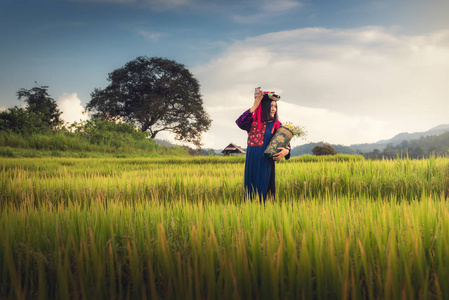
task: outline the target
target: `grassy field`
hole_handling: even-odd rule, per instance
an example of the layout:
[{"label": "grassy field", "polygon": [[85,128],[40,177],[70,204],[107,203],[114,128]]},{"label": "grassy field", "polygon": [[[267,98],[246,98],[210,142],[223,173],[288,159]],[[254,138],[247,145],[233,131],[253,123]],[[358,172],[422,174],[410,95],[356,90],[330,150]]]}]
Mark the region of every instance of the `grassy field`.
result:
[{"label": "grassy field", "polygon": [[0,298],[23,299],[309,299],[445,299],[449,297],[449,206],[445,199],[449,185],[449,158],[434,158],[419,160],[365,161],[361,156],[339,156],[331,158],[301,157],[277,164],[277,200],[270,200],[264,205],[244,201],[243,180],[244,161],[242,157],[85,159],[63,158],[33,159],[0,159]]}]

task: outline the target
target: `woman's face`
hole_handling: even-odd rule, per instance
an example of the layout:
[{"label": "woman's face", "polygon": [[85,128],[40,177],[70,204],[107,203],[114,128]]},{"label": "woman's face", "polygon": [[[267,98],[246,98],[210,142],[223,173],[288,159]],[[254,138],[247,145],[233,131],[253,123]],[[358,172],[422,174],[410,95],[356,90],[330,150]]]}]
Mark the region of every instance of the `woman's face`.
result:
[{"label": "woman's face", "polygon": [[276,101],[272,101],[271,103],[271,107],[270,114],[273,119],[275,115],[277,110],[277,106]]}]

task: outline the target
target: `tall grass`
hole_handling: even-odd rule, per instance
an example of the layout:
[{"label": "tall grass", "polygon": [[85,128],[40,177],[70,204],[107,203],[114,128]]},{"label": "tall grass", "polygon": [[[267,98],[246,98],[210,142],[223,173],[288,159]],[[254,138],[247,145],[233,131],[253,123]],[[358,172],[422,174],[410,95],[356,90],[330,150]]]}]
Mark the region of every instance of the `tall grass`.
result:
[{"label": "tall grass", "polygon": [[181,147],[166,147],[158,145],[155,141],[137,133],[131,134],[124,132],[101,132],[102,136],[93,135],[89,136],[80,132],[60,131],[55,132],[51,131],[38,134],[23,135],[23,134],[5,131],[0,131],[0,157],[82,157],[115,156],[154,156],[169,155],[188,156],[188,151]]},{"label": "tall grass", "polygon": [[1,159],[0,167],[0,298],[21,299],[260,299],[443,299],[449,297],[449,288],[446,282],[449,275],[449,207],[444,198],[448,183],[449,159],[433,158],[427,160],[367,161],[356,159],[341,161],[293,161],[276,164],[278,197],[261,205],[256,202],[245,202],[243,196],[243,159],[236,158],[81,159]]},{"label": "tall grass", "polygon": [[280,204],[269,202],[264,206],[254,203],[205,205],[178,200],[170,204],[162,204],[156,201],[142,201],[128,205],[119,201],[107,202],[98,200],[87,209],[71,202],[67,205],[47,206],[31,209],[25,205],[5,208],[0,218],[0,264],[2,268],[0,279],[1,296],[20,299],[39,298],[139,298],[150,297],[154,299],[310,299],[349,298],[388,299],[441,298],[449,293],[446,281],[448,277],[449,208],[446,202],[428,198],[399,204],[392,199],[374,202],[369,199],[358,199],[325,197],[325,199],[291,199]]},{"label": "tall grass", "polygon": [[[243,158],[206,157],[202,158],[167,158],[153,159],[72,159],[58,158],[36,159],[1,159],[0,186],[2,192],[0,196],[0,204],[13,203],[32,202],[36,205],[72,201],[86,206],[97,199],[110,200],[120,200],[126,202],[140,201],[144,199],[156,199],[160,201],[171,202],[178,199],[185,199],[194,203],[202,202],[207,203],[228,202],[239,203],[244,201],[243,178]],[[352,198],[361,197],[376,199],[394,197],[402,201],[417,199],[423,196],[440,195],[449,189],[449,158],[433,158],[425,160],[363,161],[365,160],[333,161],[322,160],[313,162],[297,160],[276,164],[277,174],[277,197],[279,201],[306,197],[343,196]]]}]

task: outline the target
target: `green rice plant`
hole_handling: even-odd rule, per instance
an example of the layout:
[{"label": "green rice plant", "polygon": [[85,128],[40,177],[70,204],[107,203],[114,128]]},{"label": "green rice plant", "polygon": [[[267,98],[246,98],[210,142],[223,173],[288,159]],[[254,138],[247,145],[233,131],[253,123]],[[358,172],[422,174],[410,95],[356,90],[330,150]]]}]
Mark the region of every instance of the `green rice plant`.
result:
[{"label": "green rice plant", "polygon": [[176,201],[170,204],[151,201],[125,204],[118,200],[111,203],[96,201],[88,209],[77,204],[40,207],[31,209],[26,206],[5,208],[0,218],[1,298],[65,298],[69,297],[122,298],[163,298],[204,299],[254,298],[263,299],[332,298],[395,299],[403,296],[407,298],[438,298],[448,292],[441,281],[447,274],[448,217],[449,208],[445,201],[429,197],[419,200],[398,203],[392,199],[382,202],[364,198],[328,197],[324,199],[288,200],[282,203],[268,202],[263,206],[256,203],[227,204],[223,203],[194,204],[187,201]]},{"label": "green rice plant", "polygon": [[[119,199],[130,202],[151,198],[170,202],[182,198],[194,202],[240,202],[244,200],[243,179],[244,167],[241,158],[213,158],[111,159],[75,159],[57,158],[35,159],[1,159],[0,168],[1,204],[29,202],[39,205],[50,201],[54,204],[71,200],[89,206],[94,199]],[[277,198],[281,201],[292,198],[336,196],[367,197],[374,199],[385,199],[393,196],[400,201],[408,201],[425,196],[446,194],[449,187],[448,171],[449,161],[446,157],[427,160],[370,161],[357,160],[349,161],[284,162],[277,164]]]},{"label": "green rice plant", "polygon": [[449,209],[443,194],[448,185],[447,174],[449,159],[433,158],[426,160],[366,161],[362,160],[332,161],[325,160],[284,162],[277,164],[277,199],[269,199],[264,205],[254,202],[245,201],[243,187],[243,159],[239,158],[214,158],[98,159],[49,158],[41,159],[1,159],[0,167],[0,298],[23,299],[61,299],[74,298],[123,299],[139,298],[162,299],[329,299],[382,299],[413,298],[444,299],[449,293],[445,280],[449,275]]}]

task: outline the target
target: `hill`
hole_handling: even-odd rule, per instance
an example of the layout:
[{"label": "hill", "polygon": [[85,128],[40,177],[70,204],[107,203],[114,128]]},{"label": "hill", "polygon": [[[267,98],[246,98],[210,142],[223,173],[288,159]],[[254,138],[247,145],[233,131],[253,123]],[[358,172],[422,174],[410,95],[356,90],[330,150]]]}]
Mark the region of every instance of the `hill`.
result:
[{"label": "hill", "polygon": [[409,141],[429,136],[437,136],[449,131],[449,124],[443,124],[430,129],[424,132],[406,133],[407,132],[397,134],[392,139],[381,140],[374,143],[358,144],[354,144],[349,146],[350,148],[355,150],[356,152],[361,153],[371,152],[377,149],[381,151],[385,149],[390,143],[394,146],[398,145],[404,141]]},{"label": "hill", "polygon": [[367,152],[363,154],[366,158],[393,158],[406,155],[410,158],[419,158],[428,157],[431,155],[438,155],[436,156],[445,155],[443,156],[449,155],[449,131],[439,135],[434,135],[430,136],[422,137],[408,141],[404,139],[399,145],[394,145],[391,143],[386,146],[386,148],[381,151],[377,149],[371,152]]},{"label": "hill", "polygon": [[[337,144],[330,144],[338,153],[347,154],[371,153],[376,150],[378,153],[383,154],[380,152],[390,153],[392,151],[401,151],[417,149],[417,153],[427,153],[432,151],[436,151],[439,153],[445,152],[446,143],[449,146],[449,135],[444,135],[449,132],[449,124],[443,124],[430,129],[424,132],[406,133],[406,132],[397,134],[392,138],[378,141],[374,143],[359,144],[355,144],[348,146]],[[312,149],[317,145],[321,145],[326,142],[321,141],[317,143],[310,143],[295,147],[292,150],[291,155],[296,156],[306,154],[312,154]],[[390,152],[384,152],[388,149]]]}]

